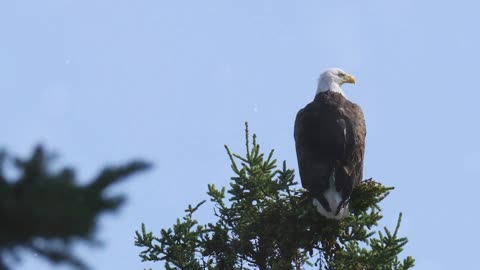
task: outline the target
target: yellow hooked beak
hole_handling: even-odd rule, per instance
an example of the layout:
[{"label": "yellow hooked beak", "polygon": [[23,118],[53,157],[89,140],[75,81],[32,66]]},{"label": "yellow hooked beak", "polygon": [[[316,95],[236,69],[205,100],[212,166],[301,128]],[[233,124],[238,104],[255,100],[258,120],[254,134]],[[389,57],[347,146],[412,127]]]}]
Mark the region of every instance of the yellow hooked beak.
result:
[{"label": "yellow hooked beak", "polygon": [[356,82],[354,77],[352,75],[346,74],[345,75],[342,79],[344,83],[350,83],[355,84],[355,82]]}]

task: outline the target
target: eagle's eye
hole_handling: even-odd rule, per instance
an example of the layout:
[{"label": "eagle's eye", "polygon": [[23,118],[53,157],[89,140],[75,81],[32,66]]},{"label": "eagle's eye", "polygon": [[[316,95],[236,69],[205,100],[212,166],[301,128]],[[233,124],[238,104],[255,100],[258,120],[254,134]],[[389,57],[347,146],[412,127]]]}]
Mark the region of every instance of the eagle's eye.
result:
[{"label": "eagle's eye", "polygon": [[346,75],[344,73],[340,72],[338,74],[339,77],[343,77]]}]

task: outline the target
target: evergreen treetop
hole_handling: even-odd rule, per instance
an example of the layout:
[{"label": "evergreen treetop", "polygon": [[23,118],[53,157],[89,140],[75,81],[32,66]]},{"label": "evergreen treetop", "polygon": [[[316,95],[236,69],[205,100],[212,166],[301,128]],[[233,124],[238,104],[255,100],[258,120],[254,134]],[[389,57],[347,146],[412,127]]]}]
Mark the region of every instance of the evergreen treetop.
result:
[{"label": "evergreen treetop", "polygon": [[350,216],[338,221],[325,218],[318,213],[311,203],[312,197],[308,191],[296,188],[293,169],[288,169],[285,161],[279,169],[272,150],[267,155],[261,152],[254,134],[251,141],[246,124],[245,140],[246,152],[244,156],[234,153],[225,145],[234,175],[231,180],[229,189],[208,185],[207,195],[214,206],[212,211],[217,221],[201,225],[193,216],[197,209],[207,201],[202,201],[194,206],[189,205],[183,218],[179,219],[171,228],[163,229],[158,236],[148,231],[143,223],[140,232],[136,232],[135,244],[143,249],[140,254],[142,261],[165,261],[165,269],[199,270],[204,269],[302,269],[307,265],[329,270],[408,269],[414,266],[414,259],[409,256],[401,260],[399,256],[408,238],[399,236],[398,232],[401,221],[401,213],[394,231],[385,228],[379,231],[375,230],[382,216],[379,204],[393,188],[384,186],[370,179],[361,182],[355,189],[350,202]]}]

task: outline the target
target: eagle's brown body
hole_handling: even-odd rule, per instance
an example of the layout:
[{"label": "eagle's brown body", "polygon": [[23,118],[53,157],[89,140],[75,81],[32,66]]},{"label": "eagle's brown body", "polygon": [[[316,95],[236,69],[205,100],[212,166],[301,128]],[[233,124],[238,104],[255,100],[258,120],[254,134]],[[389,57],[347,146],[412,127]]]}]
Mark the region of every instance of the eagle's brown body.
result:
[{"label": "eagle's brown body", "polygon": [[313,101],[298,112],[295,123],[294,133],[300,176],[303,187],[311,192],[325,210],[332,215],[328,217],[335,218],[346,204],[351,195],[354,188],[362,179],[366,129],[363,113],[360,107],[346,99],[342,94],[330,91],[318,93]]}]

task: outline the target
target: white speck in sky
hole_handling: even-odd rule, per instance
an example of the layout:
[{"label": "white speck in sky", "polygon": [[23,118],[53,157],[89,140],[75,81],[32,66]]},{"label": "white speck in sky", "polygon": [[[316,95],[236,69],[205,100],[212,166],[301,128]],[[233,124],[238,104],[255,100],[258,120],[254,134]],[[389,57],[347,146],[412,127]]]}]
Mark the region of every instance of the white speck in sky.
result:
[{"label": "white speck in sky", "polygon": [[258,111],[258,106],[256,105],[254,105],[253,110],[256,114]]}]

